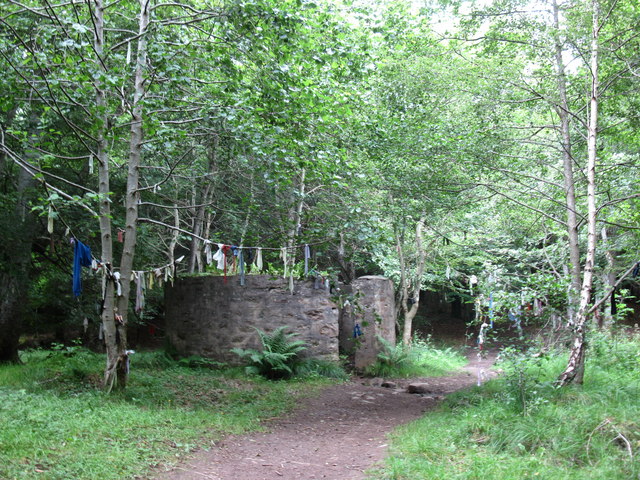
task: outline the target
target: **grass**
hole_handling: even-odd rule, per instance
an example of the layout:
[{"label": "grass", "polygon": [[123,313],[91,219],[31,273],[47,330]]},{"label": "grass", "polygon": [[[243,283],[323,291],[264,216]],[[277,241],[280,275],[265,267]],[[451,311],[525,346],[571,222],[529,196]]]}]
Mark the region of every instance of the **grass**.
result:
[{"label": "grass", "polygon": [[[161,469],[176,462],[196,447],[207,447],[206,442],[214,442],[226,433],[239,433],[260,429],[260,420],[281,414],[294,407],[299,399],[325,384],[328,380],[317,377],[281,382],[271,382],[257,378],[247,378],[241,369],[214,370],[206,367],[206,362],[174,362],[161,352],[136,354],[132,356],[130,382],[127,390],[106,395],[99,388],[105,357],[74,347],[51,352],[35,351],[23,354],[24,365],[0,366],[0,479],[123,479],[148,475],[151,468]],[[189,364],[205,366],[193,368]]]},{"label": "grass", "polygon": [[415,337],[408,348],[400,344],[393,346],[379,336],[379,341],[385,346],[384,351],[379,354],[376,363],[364,370],[366,375],[388,378],[432,377],[445,375],[461,368],[467,363],[466,357],[457,349],[445,346],[436,347],[429,338],[423,339]]},{"label": "grass", "polygon": [[556,480],[627,479],[640,479],[640,419],[638,412],[640,405],[640,341],[636,338],[616,339],[608,335],[594,334],[591,340],[584,385],[558,389],[553,385],[553,381],[566,364],[566,352],[535,357],[513,351],[505,352],[502,365],[504,372],[501,378],[487,383],[482,387],[452,395],[438,410],[413,423],[399,429],[392,438],[391,454],[384,469],[373,474],[373,478],[389,480],[411,479],[448,480],[478,479],[491,480],[552,479]]}]

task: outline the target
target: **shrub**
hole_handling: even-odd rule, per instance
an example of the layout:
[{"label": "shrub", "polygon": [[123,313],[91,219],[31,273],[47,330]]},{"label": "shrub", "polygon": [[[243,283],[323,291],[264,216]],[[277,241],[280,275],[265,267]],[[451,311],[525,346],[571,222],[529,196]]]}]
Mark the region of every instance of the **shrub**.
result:
[{"label": "shrub", "polygon": [[466,359],[460,353],[449,347],[437,348],[431,343],[429,338],[425,339],[415,337],[411,345],[407,347],[401,344],[394,345],[379,336],[378,341],[383,345],[383,351],[378,354],[376,362],[365,370],[365,374],[370,376],[391,377],[404,377],[435,376],[442,375],[460,368],[466,363]]},{"label": "shrub", "polygon": [[291,340],[298,334],[292,333],[285,333],[286,327],[283,326],[276,329],[272,334],[268,334],[256,328],[262,345],[262,352],[252,349],[246,349],[234,348],[231,351],[249,362],[245,369],[248,374],[258,374],[268,379],[275,380],[290,378],[294,374],[295,366],[298,361],[298,354],[302,351],[306,349],[306,344],[300,340]]},{"label": "shrub", "polygon": [[333,378],[341,380],[347,380],[349,376],[342,367],[342,366],[335,362],[313,358],[309,358],[303,360],[296,364],[295,369],[295,375],[305,377],[322,377]]}]

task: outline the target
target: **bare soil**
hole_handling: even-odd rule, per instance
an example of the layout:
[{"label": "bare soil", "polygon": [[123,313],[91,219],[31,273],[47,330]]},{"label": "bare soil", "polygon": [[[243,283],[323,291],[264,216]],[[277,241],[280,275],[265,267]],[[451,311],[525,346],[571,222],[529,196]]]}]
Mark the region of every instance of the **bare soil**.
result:
[{"label": "bare soil", "polygon": [[[381,379],[355,379],[348,383],[328,387],[312,398],[305,399],[297,409],[287,416],[265,423],[268,431],[238,436],[228,436],[207,451],[199,451],[192,458],[170,471],[157,475],[155,480],[229,480],[318,479],[353,480],[366,478],[365,472],[381,464],[387,452],[387,434],[400,425],[418,419],[431,409],[449,393],[475,385],[480,377],[485,379],[496,375],[491,369],[496,356],[491,354],[481,360],[473,353],[463,371],[451,376],[429,378],[396,380],[397,388],[380,387]],[[418,382],[427,383],[429,394],[406,394],[406,385]]]}]

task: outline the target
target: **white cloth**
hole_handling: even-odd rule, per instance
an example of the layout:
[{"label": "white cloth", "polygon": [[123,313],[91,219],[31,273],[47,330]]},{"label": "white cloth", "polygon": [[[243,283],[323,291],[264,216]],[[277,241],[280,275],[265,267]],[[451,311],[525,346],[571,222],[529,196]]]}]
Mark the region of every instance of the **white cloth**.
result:
[{"label": "white cloth", "polygon": [[284,265],[284,269],[283,278],[287,278],[288,267],[287,254],[287,248],[282,246],[281,250],[280,257],[283,261]]},{"label": "white cloth", "polygon": [[113,275],[114,280],[116,289],[116,292],[117,296],[122,296],[122,286],[120,281],[121,275],[120,277],[120,272],[114,272]]},{"label": "white cloth", "polygon": [[225,262],[225,256],[223,251],[222,250],[223,244],[218,243],[220,244],[217,244],[218,249],[216,253],[213,255],[212,260],[217,262],[217,266],[216,264],[218,270],[224,270]]},{"label": "white cloth", "polygon": [[263,267],[262,247],[258,247],[257,250],[256,257],[254,262],[256,269],[258,272],[262,271]]},{"label": "white cloth", "polygon": [[207,240],[205,242],[205,249],[204,247],[205,254],[206,264],[209,265],[213,263],[213,259],[211,249],[211,242]]},{"label": "white cloth", "polygon": [[49,206],[48,215],[48,217],[47,230],[49,234],[52,234],[54,230],[54,215],[52,206]]}]

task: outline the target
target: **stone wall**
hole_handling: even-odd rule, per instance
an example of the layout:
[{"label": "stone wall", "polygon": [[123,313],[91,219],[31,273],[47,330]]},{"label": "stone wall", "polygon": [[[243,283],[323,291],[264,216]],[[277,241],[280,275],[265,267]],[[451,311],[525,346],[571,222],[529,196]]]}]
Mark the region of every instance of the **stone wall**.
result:
[{"label": "stone wall", "polygon": [[[288,326],[287,332],[296,332],[308,346],[303,355],[337,361],[339,353],[353,355],[357,369],[362,369],[374,362],[382,347],[377,339],[378,334],[394,345],[395,341],[395,315],[393,283],[386,278],[373,276],[361,277],[348,286],[341,286],[339,292],[343,301],[350,297],[352,302],[338,306],[324,288],[316,289],[313,281],[295,281],[293,295],[289,289],[287,280],[265,275],[247,275],[245,286],[239,286],[237,278],[229,277],[226,282],[219,276],[178,277],[173,286],[167,285],[165,289],[165,320],[168,340],[180,355],[197,355],[233,364],[238,364],[239,357],[229,351],[233,348],[261,348],[255,328],[270,332],[281,326]],[[363,334],[356,341],[353,337],[355,323],[360,324]]]},{"label": "stone wall", "polygon": [[338,308],[324,288],[314,289],[314,282],[301,281],[295,283],[293,294],[289,291],[287,280],[265,275],[247,275],[245,286],[239,286],[237,278],[229,277],[226,282],[222,276],[179,277],[172,286],[167,285],[165,292],[166,328],[169,341],[180,355],[197,355],[234,364],[238,364],[238,356],[229,352],[232,347],[261,349],[256,329],[271,332],[281,326],[289,327],[287,331],[298,333],[298,338],[309,345],[304,355],[334,360],[338,360]]}]

